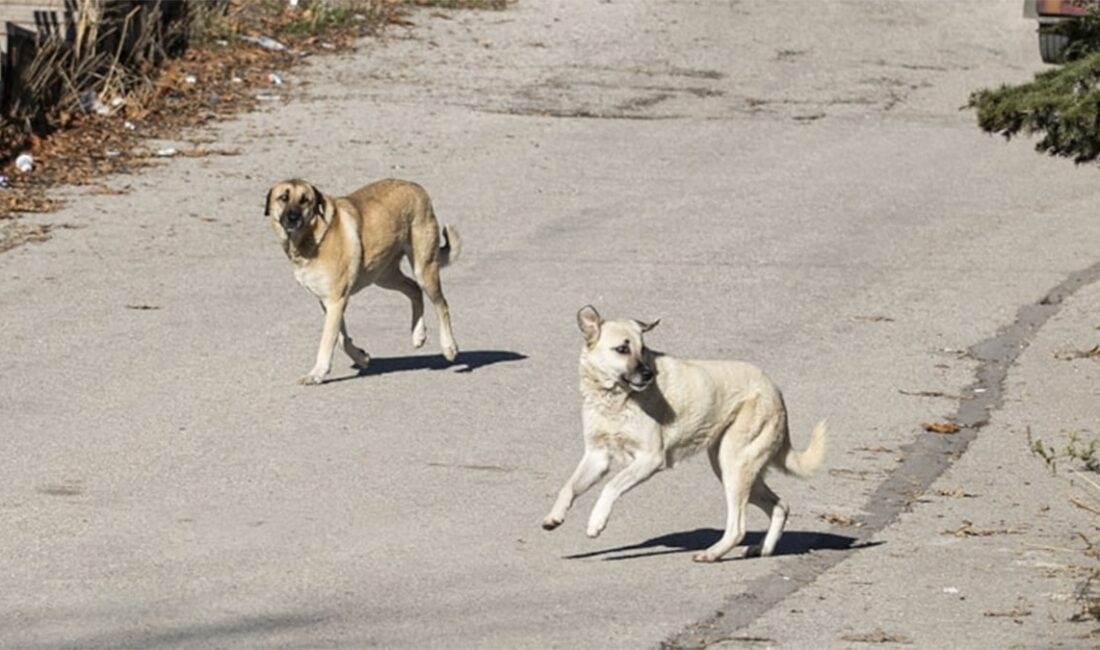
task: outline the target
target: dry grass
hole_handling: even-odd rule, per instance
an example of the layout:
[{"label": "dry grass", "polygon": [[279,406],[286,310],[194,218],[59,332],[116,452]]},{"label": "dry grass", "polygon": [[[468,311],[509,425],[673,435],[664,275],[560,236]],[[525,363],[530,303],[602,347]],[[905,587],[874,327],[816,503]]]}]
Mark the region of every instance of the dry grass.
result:
[{"label": "dry grass", "polygon": [[[56,184],[88,185],[109,174],[130,173],[150,163],[149,138],[178,138],[182,131],[252,108],[258,103],[257,96],[274,91],[269,74],[289,70],[308,56],[349,50],[360,37],[378,33],[391,23],[402,23],[406,6],[427,4],[457,8],[500,9],[508,3],[503,0],[463,0],[452,2],[424,2],[405,0],[302,0],[293,8],[284,0],[207,0],[185,3],[188,12],[168,17],[147,9],[151,2],[134,6],[112,0],[78,0],[80,17],[72,42],[40,41],[33,61],[20,74],[21,93],[0,122],[0,173],[9,178],[11,187],[0,191],[0,221],[22,213],[51,211],[60,205],[46,197],[45,190]],[[33,155],[34,169],[21,174],[12,163],[21,152]],[[267,49],[247,39],[266,36],[279,42],[286,49]],[[203,155],[197,148],[184,154]]]}]

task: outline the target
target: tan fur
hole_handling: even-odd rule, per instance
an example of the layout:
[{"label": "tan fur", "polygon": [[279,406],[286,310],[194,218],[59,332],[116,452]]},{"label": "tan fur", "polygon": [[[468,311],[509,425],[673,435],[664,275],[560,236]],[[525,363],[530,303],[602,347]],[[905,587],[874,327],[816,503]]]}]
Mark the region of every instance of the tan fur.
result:
[{"label": "tan fur", "polygon": [[[441,348],[448,361],[454,361],[458,351],[451,329],[449,309],[441,288],[438,270],[457,258],[460,242],[457,233],[450,227],[443,228],[444,245],[440,247],[440,231],[429,197],[423,188],[412,182],[390,179],[372,183],[343,198],[325,195],[307,181],[296,179],[276,183],[267,194],[264,211],[286,254],[294,266],[296,279],[319,299],[326,315],[315,366],[299,383],[320,384],[330,370],[333,351],[338,341],[357,367],[366,368],[371,357],[352,343],[343,318],[349,296],[372,284],[403,293],[412,303],[412,335],[414,348],[422,346],[427,336],[423,317],[423,291],[430,297],[439,319]],[[416,279],[409,278],[400,268],[401,258],[408,258]]]},{"label": "tan fur", "polygon": [[722,539],[693,557],[696,562],[716,562],[741,542],[745,533],[745,509],[749,502],[763,509],[772,521],[761,545],[746,550],[746,555],[771,555],[781,535],[789,509],[763,481],[768,465],[807,478],[824,460],[826,431],[824,421],[814,427],[808,449],[800,454],[791,447],[783,398],[778,388],[759,368],[743,362],[680,360],[645,348],[642,334],[657,325],[633,321],[603,321],[590,305],[578,312],[578,322],[586,341],[580,361],[585,453],[575,472],[561,490],[542,526],[549,531],[561,524],[574,499],[594,485],[607,472],[613,458],[627,463],[624,469],[606,484],[589,517],[587,535],[595,538],[604,529],[615,501],[625,492],[690,455],[707,450],[713,470],[723,484],[727,505],[727,524]]}]

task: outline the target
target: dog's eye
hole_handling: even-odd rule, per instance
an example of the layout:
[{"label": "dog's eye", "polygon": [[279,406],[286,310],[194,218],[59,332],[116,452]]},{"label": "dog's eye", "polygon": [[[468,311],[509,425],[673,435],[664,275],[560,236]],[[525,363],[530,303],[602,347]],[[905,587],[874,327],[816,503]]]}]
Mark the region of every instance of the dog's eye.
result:
[{"label": "dog's eye", "polygon": [[284,192],[283,194],[279,196],[279,201],[284,203],[288,201],[289,199],[289,192]]},{"label": "dog's eye", "polygon": [[625,343],[615,348],[614,347],[614,351],[620,354],[629,354],[630,350],[629,344]]},{"label": "dog's eye", "polygon": [[307,195],[303,195],[300,200],[300,204],[304,205],[308,203],[309,202],[309,198]]}]

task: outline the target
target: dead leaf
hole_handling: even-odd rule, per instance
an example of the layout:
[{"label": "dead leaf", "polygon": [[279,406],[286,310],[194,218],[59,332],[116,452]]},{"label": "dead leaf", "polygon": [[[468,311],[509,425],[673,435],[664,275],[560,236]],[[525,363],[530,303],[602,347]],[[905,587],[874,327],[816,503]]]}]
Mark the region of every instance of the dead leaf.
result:
[{"label": "dead leaf", "polygon": [[927,431],[942,434],[955,434],[961,429],[956,423],[950,422],[924,422],[920,425]]},{"label": "dead leaf", "polygon": [[835,525],[849,527],[858,527],[862,526],[862,523],[849,516],[832,513],[823,513],[819,518],[826,522]]}]

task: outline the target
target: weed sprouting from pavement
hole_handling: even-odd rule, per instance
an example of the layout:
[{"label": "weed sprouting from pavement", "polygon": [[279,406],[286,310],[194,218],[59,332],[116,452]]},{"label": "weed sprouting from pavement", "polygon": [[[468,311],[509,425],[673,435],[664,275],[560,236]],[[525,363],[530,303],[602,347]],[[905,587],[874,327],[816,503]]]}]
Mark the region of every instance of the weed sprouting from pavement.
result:
[{"label": "weed sprouting from pavement", "polygon": [[1057,473],[1058,462],[1078,462],[1087,470],[1093,472],[1100,472],[1100,438],[1094,438],[1086,442],[1082,440],[1079,432],[1073,431],[1065,434],[1066,442],[1063,448],[1059,450],[1053,445],[1048,445],[1040,439],[1032,439],[1030,428],[1028,428],[1027,435],[1030,451],[1044,461],[1052,473]]}]

